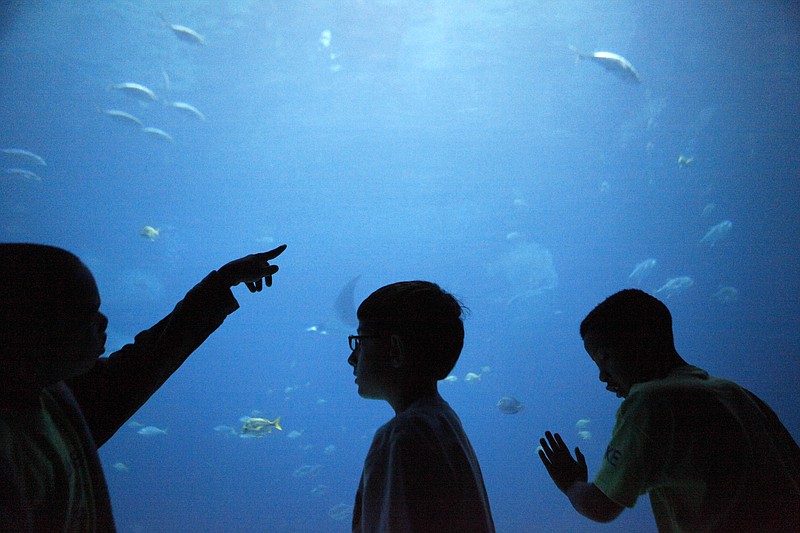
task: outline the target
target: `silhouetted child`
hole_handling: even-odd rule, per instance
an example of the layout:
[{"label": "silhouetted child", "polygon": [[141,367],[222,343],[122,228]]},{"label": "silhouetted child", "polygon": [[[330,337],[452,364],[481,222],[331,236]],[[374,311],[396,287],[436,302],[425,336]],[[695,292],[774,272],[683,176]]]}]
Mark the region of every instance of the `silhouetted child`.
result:
[{"label": "silhouetted child", "polygon": [[358,308],[358,335],[349,337],[351,353],[348,361],[354,368],[359,395],[365,398],[386,400],[395,411],[395,417],[377,431],[365,461],[355,503],[352,528],[354,532],[482,533],[495,531],[490,507],[478,461],[457,415],[438,393],[437,382],[449,374],[459,357],[463,344],[464,335],[461,304],[433,282],[411,281],[391,284],[375,291]]},{"label": "silhouetted child", "polygon": [[115,528],[108,491],[97,450],[126,422],[238,305],[229,287],[244,282],[252,292],[262,290],[264,280],[269,287],[277,267],[268,263],[285,250],[285,246],[236,260],[211,273],[190,291],[166,318],[136,336],[134,342],[105,358],[99,358],[105,349],[107,318],[99,311],[100,299],[93,275],[76,256],[60,248],[31,244],[0,244],[0,531],[29,532],[114,532]]},{"label": "silhouetted child", "polygon": [[639,290],[629,289],[614,294],[597,306],[583,321],[579,330],[586,350],[600,370],[599,379],[606,384],[606,390],[623,399],[609,445],[594,481],[590,483],[585,458],[575,447],[576,462],[560,435],[546,432],[539,455],[557,487],[566,494],[576,510],[591,519],[605,523],[614,519],[627,507],[633,507],[639,495],[648,494],[659,531],[779,533],[800,531],[800,449],[773,411],[755,395],[735,383],[709,375],[706,371],[688,364],[675,350],[670,312],[661,301]]}]

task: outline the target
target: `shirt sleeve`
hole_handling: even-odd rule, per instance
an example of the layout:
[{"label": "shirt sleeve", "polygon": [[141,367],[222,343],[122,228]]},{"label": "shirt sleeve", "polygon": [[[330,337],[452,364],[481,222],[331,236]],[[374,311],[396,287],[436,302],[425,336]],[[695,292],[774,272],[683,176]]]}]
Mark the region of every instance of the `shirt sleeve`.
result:
[{"label": "shirt sleeve", "polygon": [[182,364],[222,323],[228,315],[238,309],[238,304],[228,286],[223,283],[215,270],[188,292],[182,301],[177,304],[171,313],[149,329],[137,334],[133,343],[125,346],[108,357],[99,359],[91,371],[67,382],[79,404],[98,447],[107,441],[152,395]]},{"label": "shirt sleeve", "polygon": [[653,485],[665,463],[664,454],[670,448],[672,440],[669,413],[651,399],[639,395],[626,400],[620,407],[610,443],[608,445],[599,470],[594,480],[594,485],[610,499],[616,503],[628,507],[633,507],[639,496],[647,492]]}]

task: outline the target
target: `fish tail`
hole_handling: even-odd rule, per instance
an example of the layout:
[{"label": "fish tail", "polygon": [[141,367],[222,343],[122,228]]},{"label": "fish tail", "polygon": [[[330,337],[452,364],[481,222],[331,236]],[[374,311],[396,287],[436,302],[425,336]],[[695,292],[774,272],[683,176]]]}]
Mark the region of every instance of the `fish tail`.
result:
[{"label": "fish tail", "polygon": [[282,427],[280,425],[280,418],[281,418],[280,416],[276,418],[273,423],[275,428],[282,431]]},{"label": "fish tail", "polygon": [[578,50],[575,46],[571,45],[567,45],[569,49],[576,54],[576,61],[575,59],[576,64],[582,60],[586,55]]}]

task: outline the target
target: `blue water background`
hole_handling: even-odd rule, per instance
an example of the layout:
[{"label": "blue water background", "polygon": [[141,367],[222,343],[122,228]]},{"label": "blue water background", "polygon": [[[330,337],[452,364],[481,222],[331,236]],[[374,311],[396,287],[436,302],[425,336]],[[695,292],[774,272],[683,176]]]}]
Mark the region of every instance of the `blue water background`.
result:
[{"label": "blue water background", "polygon": [[[643,259],[658,260],[640,287],[653,293],[669,279],[689,275],[695,284],[665,300],[673,312],[678,350],[688,361],[749,387],[771,405],[795,437],[800,436],[800,289],[797,203],[800,198],[800,25],[797,4],[788,2],[336,1],[5,1],[0,21],[0,147],[29,149],[47,159],[47,167],[0,153],[2,168],[25,167],[41,175],[41,183],[8,174],[0,175],[0,240],[50,243],[75,251],[95,273],[110,323],[108,349],[113,350],[165,315],[190,287],[212,269],[245,254],[288,242],[273,288],[256,295],[235,287],[241,306],[131,420],[167,429],[166,435],[141,436],[135,424],[123,427],[101,451],[120,531],[219,531],[336,532],[349,530],[349,508],[339,521],[329,514],[338,505],[351,506],[371,434],[393,414],[387,404],[359,399],[347,364],[347,328],[332,309],[338,292],[356,274],[356,303],[382,284],[405,279],[432,279],[458,296],[471,310],[456,382],[440,384],[442,394],[460,414],[482,466],[498,532],[656,531],[646,496],[611,525],[593,524],[573,511],[534,455],[538,439],[546,429],[562,432],[569,445],[580,445],[594,474],[605,450],[619,401],[604,390],[576,332],[581,318],[604,297],[631,284],[628,274]],[[567,46],[620,53],[634,64],[643,82],[632,86],[588,61],[577,62]],[[269,418],[280,416],[284,431],[251,440],[213,430],[221,424],[237,428],[254,410]],[[171,144],[104,115],[102,109],[124,109],[175,138]],[[125,81],[151,86],[160,100],[147,105],[107,87]],[[206,46],[180,41],[158,16],[202,33]],[[712,225],[730,219],[733,229],[712,246],[700,241]],[[208,116],[205,122],[183,115],[163,102],[188,101]],[[516,415],[503,415],[495,405],[506,394],[527,405]],[[736,287],[739,298],[725,302],[713,296],[722,287]],[[138,234],[145,224],[161,230],[152,243]],[[578,437],[577,420],[588,419],[589,440]],[[694,159],[688,167],[677,164],[681,154]],[[319,39],[330,30],[329,47]]]}]

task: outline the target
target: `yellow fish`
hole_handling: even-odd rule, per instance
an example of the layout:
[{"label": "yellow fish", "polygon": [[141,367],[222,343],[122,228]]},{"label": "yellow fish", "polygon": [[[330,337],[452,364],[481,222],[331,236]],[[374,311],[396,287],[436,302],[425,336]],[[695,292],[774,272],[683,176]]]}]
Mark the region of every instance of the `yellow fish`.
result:
[{"label": "yellow fish", "polygon": [[151,241],[153,241],[158,238],[160,233],[158,229],[148,225],[143,227],[140,231],[140,235],[146,238]]},{"label": "yellow fish", "polygon": [[282,431],[282,427],[280,425],[280,415],[275,420],[271,421],[265,418],[257,418],[251,417],[246,419],[242,428],[242,434],[260,437],[271,433],[273,428]]}]

